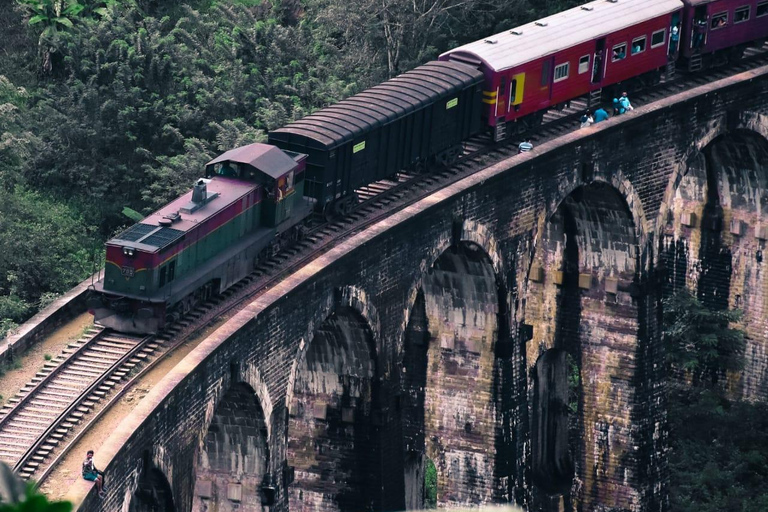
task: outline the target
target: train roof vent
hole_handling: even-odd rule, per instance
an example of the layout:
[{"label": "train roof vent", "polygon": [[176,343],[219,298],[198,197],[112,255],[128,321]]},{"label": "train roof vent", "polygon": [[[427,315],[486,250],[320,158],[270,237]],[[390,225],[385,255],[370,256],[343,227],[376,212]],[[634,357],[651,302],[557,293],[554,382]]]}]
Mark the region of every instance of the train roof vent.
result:
[{"label": "train roof vent", "polygon": [[524,34],[522,30],[512,29],[514,30],[510,30],[510,34],[517,35],[519,36]]},{"label": "train roof vent", "polygon": [[581,9],[587,11],[593,11],[594,9],[594,7],[592,6],[585,5],[581,6]]},{"label": "train roof vent", "polygon": [[547,22],[543,21],[537,21],[536,20],[535,25],[543,27],[545,27],[549,24]]},{"label": "train roof vent", "polygon": [[484,39],[484,42],[488,44],[495,44],[499,41],[496,39]]}]

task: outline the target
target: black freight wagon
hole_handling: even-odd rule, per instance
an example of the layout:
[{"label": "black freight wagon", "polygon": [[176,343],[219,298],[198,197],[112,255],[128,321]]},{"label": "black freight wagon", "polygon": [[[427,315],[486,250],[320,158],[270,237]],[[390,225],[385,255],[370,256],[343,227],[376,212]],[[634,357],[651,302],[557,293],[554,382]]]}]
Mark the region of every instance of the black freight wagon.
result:
[{"label": "black freight wagon", "polygon": [[457,62],[433,61],[331,106],[322,109],[302,119],[270,132],[268,141],[281,149],[308,154],[304,195],[316,199],[319,210],[333,204],[335,211],[343,211],[354,198],[354,190],[363,185],[394,175],[397,171],[422,165],[434,157],[439,161],[449,161],[459,153],[461,141],[480,131],[483,74],[473,67]]}]

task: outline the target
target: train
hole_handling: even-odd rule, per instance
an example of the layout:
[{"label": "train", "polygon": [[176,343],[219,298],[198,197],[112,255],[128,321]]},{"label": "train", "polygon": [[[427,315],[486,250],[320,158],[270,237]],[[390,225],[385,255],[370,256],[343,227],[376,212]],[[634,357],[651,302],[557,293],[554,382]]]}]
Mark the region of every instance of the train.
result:
[{"label": "train", "polygon": [[463,142],[487,129],[496,142],[538,126],[546,110],[561,107],[586,94],[593,104],[621,89],[651,85],[676,69],[695,70],[740,58],[747,46],[768,39],[768,0],[597,0],[448,51],[435,60],[268,133],[267,143],[256,143],[228,151],[206,164],[204,174],[188,192],[106,242],[106,264],[87,301],[96,323],[126,333],[156,333],[212,295],[222,292],[251,272],[259,261],[302,236],[305,222],[315,211],[334,216],[348,212],[359,201],[354,190],[402,171],[425,172],[435,164],[450,165],[460,154]]}]

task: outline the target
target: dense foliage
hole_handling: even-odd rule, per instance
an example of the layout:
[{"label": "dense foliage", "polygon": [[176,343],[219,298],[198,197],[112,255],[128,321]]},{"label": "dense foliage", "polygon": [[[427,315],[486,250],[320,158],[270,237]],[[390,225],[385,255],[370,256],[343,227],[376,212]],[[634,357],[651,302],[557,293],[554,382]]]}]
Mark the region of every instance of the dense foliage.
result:
[{"label": "dense foliage", "polygon": [[686,290],[681,290],[664,301],[664,332],[668,363],[672,372],[682,374],[691,379],[697,384],[716,383],[725,372],[739,370],[743,367],[744,344],[744,332],[731,326],[741,319],[742,313],[738,310],[720,310],[707,307],[700,302],[698,298]]},{"label": "dense foliage", "polygon": [[729,400],[713,389],[673,385],[670,397],[669,411],[671,440],[670,469],[670,492],[671,510],[678,512],[763,512],[768,510],[768,489],[764,486],[768,478],[768,406]]},{"label": "dense foliage", "polygon": [[668,364],[671,376],[669,400],[670,460],[670,509],[679,512],[719,512],[724,511],[755,512],[768,510],[768,495],[764,483],[768,477],[768,406],[732,400],[726,395],[721,377],[742,367],[744,351],[744,333],[733,326],[741,317],[741,311],[709,309],[689,292],[683,290],[664,301],[664,333]]},{"label": "dense foliage", "polygon": [[18,476],[14,474],[11,468],[3,462],[0,462],[0,512],[68,512],[72,510],[72,505],[68,502],[58,502],[52,503],[43,495],[36,491],[33,484],[23,482]]},{"label": "dense foliage", "polygon": [[577,0],[375,0],[163,0],[0,0],[0,26],[6,46],[0,56],[0,333],[34,313],[41,299],[64,291],[92,272],[92,248],[132,221],[121,212],[133,210],[145,214],[187,189],[209,158],[235,146],[264,139],[265,132],[419,64],[456,45],[575,4]]}]

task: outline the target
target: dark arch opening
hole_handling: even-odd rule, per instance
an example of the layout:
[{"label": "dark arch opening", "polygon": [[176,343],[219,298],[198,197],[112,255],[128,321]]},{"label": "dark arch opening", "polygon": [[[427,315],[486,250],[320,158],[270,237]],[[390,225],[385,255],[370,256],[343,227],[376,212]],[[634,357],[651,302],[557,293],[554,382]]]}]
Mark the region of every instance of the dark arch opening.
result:
[{"label": "dark arch opening", "polygon": [[147,471],[143,472],[137,488],[132,497],[129,507],[129,512],[175,512],[175,507],[171,488],[164,474],[156,468],[152,467]]},{"label": "dark arch opening", "polygon": [[561,493],[569,491],[574,473],[574,464],[572,458],[570,442],[570,398],[568,376],[569,368],[565,350],[551,349],[542,354],[536,364],[533,379],[532,464],[532,477],[535,484],[544,491],[550,493]]},{"label": "dark arch opening", "polygon": [[410,314],[404,337],[402,420],[406,458],[404,472],[407,509],[424,508],[429,503],[425,481],[429,460],[435,467],[434,499],[437,506],[479,504],[493,501],[498,487],[495,454],[497,449],[496,408],[497,359],[495,351],[499,335],[500,313],[499,285],[492,262],[483,249],[474,243],[462,242],[449,248],[438,258],[425,277]]},{"label": "dark arch opening", "polygon": [[635,406],[633,398],[637,384],[635,354],[638,350],[641,330],[637,303],[639,250],[634,221],[626,201],[616,188],[606,183],[596,182],[576,189],[561,203],[546,225],[531,266],[525,303],[525,324],[533,326],[533,336],[523,349],[527,359],[530,450],[530,471],[525,479],[532,484],[529,506],[543,512],[601,507],[623,509],[631,505],[624,497],[636,492],[628,482],[626,490],[616,491],[616,482],[621,482],[624,470],[633,471],[636,466],[632,422]]},{"label": "dark arch opening", "polygon": [[229,388],[218,405],[210,424],[196,462],[195,508],[216,510],[221,512],[239,509],[260,510],[263,498],[261,488],[269,469],[269,450],[267,442],[267,427],[264,413],[254,392],[249,385],[239,382]]},{"label": "dark arch opening", "polygon": [[[738,308],[744,312],[745,344],[734,349],[735,354],[744,350],[746,368],[740,374],[742,396],[754,399],[764,399],[768,394],[768,368],[760,356],[768,343],[768,325],[763,306],[767,298],[764,283],[764,263],[768,234],[766,223],[768,214],[768,141],[758,134],[745,130],[737,130],[716,138],[703,151],[706,162],[708,194],[702,222],[699,255],[700,272],[696,292],[702,303],[714,309]],[[715,382],[724,372],[712,376]]]},{"label": "dark arch opening", "polygon": [[289,509],[293,512],[353,512],[377,510],[381,509],[381,453],[379,430],[383,418],[379,402],[379,385],[373,335],[366,321],[353,308],[341,307],[316,330],[297,373],[289,416],[287,457],[289,465],[295,467],[295,480],[289,488]]}]

